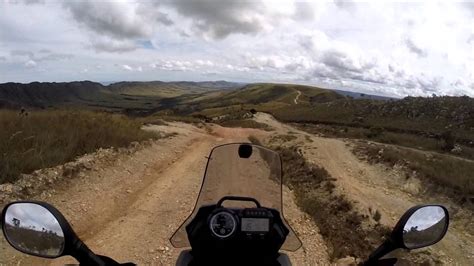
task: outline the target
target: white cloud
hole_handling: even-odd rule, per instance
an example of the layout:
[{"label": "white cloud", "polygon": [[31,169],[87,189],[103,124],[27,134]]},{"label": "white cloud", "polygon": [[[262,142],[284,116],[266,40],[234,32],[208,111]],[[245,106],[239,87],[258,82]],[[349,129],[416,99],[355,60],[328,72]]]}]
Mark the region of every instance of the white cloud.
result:
[{"label": "white cloud", "polygon": [[158,60],[150,64],[151,69],[157,69],[171,71],[195,71],[204,69],[218,67],[222,67],[209,60],[196,59],[198,60]]},{"label": "white cloud", "polygon": [[214,66],[214,63],[209,60],[196,60],[196,62],[195,63],[200,66],[206,66],[210,67]]},{"label": "white cloud", "polygon": [[37,66],[37,63],[36,62],[32,60],[27,60],[29,61],[25,62],[24,66],[28,68],[33,68]]},{"label": "white cloud", "polygon": [[137,49],[138,48],[136,43],[132,41],[126,40],[116,40],[105,37],[99,37],[90,41],[90,45],[87,46],[97,52],[103,52],[122,53],[129,52]]},{"label": "white cloud", "polygon": [[[429,2],[421,3],[380,4],[376,2],[362,3],[350,1],[335,1],[331,3],[302,2],[289,0],[233,1],[228,0],[170,1],[95,1],[85,0],[60,3],[56,1],[19,1],[0,1],[0,70],[2,74],[0,82],[44,80],[55,81],[58,77],[64,80],[82,79],[81,70],[88,69],[87,77],[101,81],[128,79],[144,80],[159,79],[228,79],[247,82],[258,81],[305,82],[345,89],[396,95],[466,94],[474,96],[474,47],[472,26],[474,22],[473,5]],[[22,71],[30,60],[46,71],[30,74]],[[129,71],[124,78],[123,70]]]},{"label": "white cloud", "polygon": [[129,71],[133,71],[134,69],[130,66],[126,64],[122,65],[121,64],[122,69]]}]

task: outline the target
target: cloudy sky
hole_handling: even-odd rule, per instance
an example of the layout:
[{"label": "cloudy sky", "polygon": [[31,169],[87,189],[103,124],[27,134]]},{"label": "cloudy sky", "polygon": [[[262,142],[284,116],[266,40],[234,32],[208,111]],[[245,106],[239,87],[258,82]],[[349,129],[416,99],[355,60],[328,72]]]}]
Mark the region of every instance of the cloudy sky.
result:
[{"label": "cloudy sky", "polygon": [[45,228],[46,230],[56,232],[60,236],[64,236],[63,231],[57,219],[45,208],[37,204],[29,203],[22,203],[20,204],[14,204],[9,207],[6,213],[5,221],[10,225],[13,225],[13,218],[20,219],[20,227],[31,228],[34,226],[37,231]]},{"label": "cloudy sky", "polygon": [[391,96],[422,95],[474,95],[474,2],[372,2],[332,1],[310,2],[286,0],[239,1],[219,0],[103,1],[15,0],[0,0],[0,82],[12,82],[92,80],[102,82],[128,80],[222,80],[248,82],[287,82],[317,85]]}]

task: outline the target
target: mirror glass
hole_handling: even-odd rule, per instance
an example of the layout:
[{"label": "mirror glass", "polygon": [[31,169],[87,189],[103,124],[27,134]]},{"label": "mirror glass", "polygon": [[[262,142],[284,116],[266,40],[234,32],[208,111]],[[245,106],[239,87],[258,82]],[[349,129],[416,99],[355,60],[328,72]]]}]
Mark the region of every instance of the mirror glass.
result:
[{"label": "mirror glass", "polygon": [[431,245],[443,238],[446,232],[447,216],[444,209],[439,206],[426,206],[415,211],[404,226],[403,235],[403,240],[406,247],[410,249],[415,249]]},{"label": "mirror glass", "polygon": [[14,203],[7,208],[3,223],[5,235],[12,246],[21,251],[43,257],[56,257],[62,254],[65,243],[64,233],[59,223],[52,213],[42,206],[34,203]]}]

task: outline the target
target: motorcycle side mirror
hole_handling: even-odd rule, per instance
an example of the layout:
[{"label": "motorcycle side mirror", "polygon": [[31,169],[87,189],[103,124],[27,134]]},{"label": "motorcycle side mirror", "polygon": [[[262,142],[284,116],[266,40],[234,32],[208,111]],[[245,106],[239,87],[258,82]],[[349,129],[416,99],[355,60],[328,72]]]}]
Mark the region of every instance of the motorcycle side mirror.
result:
[{"label": "motorcycle side mirror", "polygon": [[10,245],[21,252],[36,256],[48,258],[56,258],[63,255],[65,247],[65,233],[58,220],[52,212],[40,204],[23,202],[25,203],[15,203],[8,206],[5,210],[3,217],[3,231],[6,239]]},{"label": "motorcycle side mirror", "polygon": [[13,247],[19,251],[31,255],[46,258],[57,258],[66,255],[70,255],[77,259],[81,264],[92,265],[104,265],[103,261],[95,254],[78,238],[65,218],[56,208],[47,203],[36,201],[18,201],[10,203],[3,208],[1,219],[2,231],[8,243]]},{"label": "motorcycle side mirror", "polygon": [[446,208],[440,205],[420,205],[411,208],[403,215],[394,228],[389,238],[370,255],[368,261],[366,261],[365,265],[370,265],[374,263],[383,256],[396,249],[402,248],[410,250],[426,247],[434,244],[440,241],[445,235],[448,229],[449,223],[449,214]]},{"label": "motorcycle side mirror", "polygon": [[434,244],[440,241],[445,235],[448,229],[449,221],[449,215],[447,210],[445,207],[438,205],[429,205],[414,209],[405,216],[403,216],[399,223],[394,229],[393,236],[396,240],[397,243],[407,249],[416,249],[426,247]]}]

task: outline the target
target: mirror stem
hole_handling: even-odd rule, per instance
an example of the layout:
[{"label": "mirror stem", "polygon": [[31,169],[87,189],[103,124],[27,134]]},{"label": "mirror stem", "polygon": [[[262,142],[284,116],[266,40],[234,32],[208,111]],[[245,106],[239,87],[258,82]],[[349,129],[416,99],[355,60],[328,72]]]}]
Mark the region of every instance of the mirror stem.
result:
[{"label": "mirror stem", "polygon": [[363,264],[366,265],[375,265],[376,262],[381,258],[390,252],[396,249],[396,247],[391,239],[389,238],[382,244],[370,255],[368,260]]},{"label": "mirror stem", "polygon": [[104,261],[93,252],[79,239],[77,239],[76,243],[73,245],[75,246],[73,254],[71,254],[75,259],[79,261],[80,265],[94,265],[101,266],[105,265]]}]

